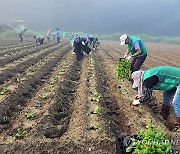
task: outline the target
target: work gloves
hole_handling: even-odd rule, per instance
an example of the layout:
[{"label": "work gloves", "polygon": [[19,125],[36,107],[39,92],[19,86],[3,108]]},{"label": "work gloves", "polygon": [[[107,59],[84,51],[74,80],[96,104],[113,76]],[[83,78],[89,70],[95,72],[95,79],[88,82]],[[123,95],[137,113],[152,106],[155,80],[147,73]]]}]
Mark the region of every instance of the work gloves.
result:
[{"label": "work gloves", "polygon": [[126,54],[122,57],[125,58],[128,60],[132,59],[131,58],[131,56],[127,56]]},{"label": "work gloves", "polygon": [[130,60],[131,58],[131,56],[126,57],[127,60]]},{"label": "work gloves", "polygon": [[126,53],[123,57],[124,58],[128,57],[127,56]]}]

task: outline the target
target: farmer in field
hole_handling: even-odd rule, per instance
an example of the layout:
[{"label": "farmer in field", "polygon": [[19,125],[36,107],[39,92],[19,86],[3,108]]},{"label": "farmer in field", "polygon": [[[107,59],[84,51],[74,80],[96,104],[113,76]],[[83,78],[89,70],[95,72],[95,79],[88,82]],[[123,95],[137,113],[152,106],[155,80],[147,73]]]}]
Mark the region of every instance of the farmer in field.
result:
[{"label": "farmer in field", "polygon": [[57,38],[57,43],[60,43],[60,32],[58,27],[57,30],[56,34]]},{"label": "farmer in field", "polygon": [[50,28],[47,33],[47,39],[49,43],[50,41],[50,39],[52,30]]},{"label": "farmer in field", "polygon": [[42,36],[34,36],[35,42],[38,44],[36,45],[41,45],[42,46],[44,41],[44,37]]},{"label": "farmer in field", "polygon": [[19,34],[20,40],[22,43],[24,36],[24,35],[27,30],[27,28],[23,28],[21,30],[20,28]]},{"label": "farmer in field", "polygon": [[[147,50],[144,44],[140,38],[135,37],[131,36],[126,36],[128,35],[124,34],[120,37],[120,44],[122,45],[127,44],[128,46],[128,48],[124,56],[124,58],[128,59],[129,61],[132,57],[133,58],[131,64],[131,73],[133,73],[135,71],[140,70],[140,69],[142,65],[146,59],[147,55]],[[130,57],[129,55],[128,57],[129,53],[131,53]]]},{"label": "farmer in field", "polygon": [[56,39],[56,32],[54,32],[52,34],[54,42]]},{"label": "farmer in field", "polygon": [[73,35],[72,34],[68,34],[68,40],[70,40],[71,41],[73,37]]},{"label": "farmer in field", "polygon": [[96,50],[100,43],[98,40],[98,38],[94,36],[93,39],[92,44],[93,42],[93,50]]},{"label": "farmer in field", "polygon": [[92,39],[85,36],[77,36],[76,34],[76,36],[73,43],[74,48],[74,52],[76,53],[77,60],[82,60],[83,56],[83,51],[81,50],[83,50],[88,54],[89,54],[91,50],[88,46],[88,44],[92,42]]},{"label": "farmer in field", "polygon": [[68,40],[70,41],[71,45],[72,48],[73,46],[74,38],[73,40],[74,36],[72,34],[68,34]]},{"label": "farmer in field", "polygon": [[161,110],[161,114],[164,119],[168,119],[167,118],[170,112],[170,104],[173,99],[173,104],[174,108],[177,118],[177,125],[180,126],[180,69],[179,67],[163,66],[159,66],[148,70],[142,71],[143,70],[136,71],[132,73],[132,79],[134,80],[133,87],[134,88],[138,87],[138,94],[133,102],[133,105],[137,105],[146,101],[150,99],[152,95],[152,90],[159,90],[164,91],[163,96],[163,102]]}]

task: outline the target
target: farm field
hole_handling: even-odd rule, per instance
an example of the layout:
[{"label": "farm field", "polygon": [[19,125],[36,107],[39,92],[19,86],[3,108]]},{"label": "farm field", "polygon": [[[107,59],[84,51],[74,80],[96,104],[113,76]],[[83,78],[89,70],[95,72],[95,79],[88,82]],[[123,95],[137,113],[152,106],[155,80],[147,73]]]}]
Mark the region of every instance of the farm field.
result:
[{"label": "farm field", "polygon": [[[131,105],[136,92],[128,80],[118,80],[115,74],[116,61],[123,56],[126,50],[126,46],[120,46],[119,41],[102,41],[98,49],[89,55],[85,55],[81,62],[76,61],[73,49],[68,41],[62,41],[59,45],[54,42],[50,43],[46,43],[42,46],[37,46],[31,41],[27,41],[20,43],[13,41],[0,41],[0,142],[0,153],[16,154],[17,153],[40,153],[47,154],[51,153],[70,154],[94,154],[98,153],[109,154],[116,154],[116,148],[115,140],[117,136],[134,134],[141,129],[144,129],[147,124],[149,119],[156,125],[161,127],[164,131],[169,130],[169,139],[176,141],[180,138],[180,132],[174,131],[175,117],[173,108],[171,108],[171,114],[165,122],[159,114],[162,102],[162,93],[154,90],[152,99],[146,104],[142,104],[142,110]],[[146,43],[148,51],[148,56],[142,68],[147,69],[155,66],[164,65],[168,65],[180,67],[180,45]],[[172,145],[175,154],[180,152],[180,145]]]}]

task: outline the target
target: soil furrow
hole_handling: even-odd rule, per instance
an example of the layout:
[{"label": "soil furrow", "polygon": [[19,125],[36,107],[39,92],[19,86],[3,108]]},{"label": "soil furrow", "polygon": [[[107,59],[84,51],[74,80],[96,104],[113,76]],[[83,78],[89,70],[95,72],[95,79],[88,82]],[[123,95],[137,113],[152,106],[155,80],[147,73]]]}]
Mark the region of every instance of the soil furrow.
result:
[{"label": "soil furrow", "polygon": [[[59,46],[58,46],[54,48],[50,48],[52,49],[45,51],[47,52],[44,52],[36,57],[34,57],[30,59],[28,59],[28,60],[17,65],[13,68],[7,69],[1,73],[0,74],[0,84],[2,84],[9,79],[13,77],[18,73],[22,73],[23,71],[29,67],[34,65],[36,63],[42,59],[46,56],[50,54],[50,53],[55,51],[55,50],[59,48]],[[61,44],[60,46],[62,46]]]},{"label": "soil furrow", "polygon": [[[59,50],[56,51],[51,53],[43,59],[41,60],[32,67],[29,68],[22,73],[18,74],[10,80],[1,85],[1,87],[3,87],[7,89],[7,91],[2,95],[0,95],[0,102],[4,102],[2,101],[7,98],[9,94],[10,94],[17,89],[18,86],[27,80],[28,80],[29,77],[34,75],[38,69],[44,65],[45,63],[59,54]],[[33,55],[31,56],[35,56],[37,55]],[[64,48],[63,46],[62,48]],[[43,50],[42,52],[44,52]]]},{"label": "soil furrow", "polygon": [[34,48],[32,47],[36,46],[36,44],[31,44],[33,45],[27,45],[25,46],[23,45],[20,47],[8,48],[10,47],[6,48],[8,49],[2,50],[1,49],[0,56],[5,56],[14,54],[19,52],[23,50],[29,49],[30,48]]},{"label": "soil furrow", "polygon": [[75,60],[74,60],[73,64],[70,68],[68,72],[65,77],[65,81],[64,79],[60,84],[60,86],[56,93],[56,99],[53,104],[51,104],[48,110],[48,114],[41,120],[38,130],[39,133],[43,135],[47,138],[52,138],[61,137],[67,130],[72,111],[70,110],[74,100],[77,87],[81,72],[81,65],[82,63]]},{"label": "soil furrow", "polygon": [[[13,115],[15,111],[16,113],[21,107],[22,106],[26,105],[27,101],[31,98],[33,93],[36,91],[37,87],[43,83],[42,79],[44,79],[48,78],[49,73],[54,66],[56,66],[56,65],[69,50],[70,49],[68,46],[67,48],[60,52],[58,56],[52,59],[45,64],[42,68],[38,70],[38,72],[33,75],[28,81],[19,86],[17,90],[10,95],[9,96],[1,105],[0,103],[0,123],[5,125],[2,127],[6,126],[7,127],[10,121],[10,119]],[[2,129],[1,130],[2,132]]]},{"label": "soil furrow", "polygon": [[28,45],[34,44],[34,42],[26,42],[22,44],[23,43],[14,43],[13,41],[13,44],[6,44],[8,45],[2,44],[0,48],[1,51],[5,49],[12,48],[16,48]]},{"label": "soil furrow", "polygon": [[[26,51],[26,50],[20,53],[11,55],[10,57],[5,57],[7,58],[0,59],[0,66],[3,66],[9,63],[12,63],[14,61],[24,57],[31,54],[38,52],[40,49],[40,48],[35,49],[37,48],[33,49],[31,51],[31,49]],[[46,48],[48,47],[47,45]]]},{"label": "soil furrow", "polygon": [[[3,139],[4,143],[8,144],[8,142],[13,142],[12,137],[17,129],[18,128],[20,128],[24,130],[28,130],[28,135],[25,136],[26,140],[30,140],[32,138],[42,137],[43,136],[39,136],[37,131],[36,130],[37,125],[46,114],[47,111],[49,107],[53,102],[53,100],[55,97],[55,92],[58,88],[59,87],[59,83],[64,77],[66,73],[68,68],[72,65],[72,59],[73,57],[71,52],[67,54],[66,54],[58,64],[57,66],[53,68],[53,72],[51,72],[50,77],[50,78],[45,81],[37,91],[35,94],[27,104],[27,106],[23,108],[23,110],[14,117],[16,117],[10,127],[11,129],[8,131],[4,131],[3,134],[7,134],[7,137]],[[26,118],[24,115],[27,113],[33,113],[34,117],[30,118]],[[44,95],[46,97],[41,97]]]},{"label": "soil furrow", "polygon": [[98,84],[97,87],[99,92],[102,96],[102,106],[104,109],[106,113],[104,116],[104,118],[107,124],[107,129],[110,128],[110,131],[114,134],[112,135],[118,136],[118,134],[127,133],[127,131],[130,131],[130,127],[128,125],[128,120],[126,116],[125,116],[123,112],[120,112],[121,110],[118,105],[118,101],[116,99],[110,91],[108,83],[108,79],[109,80],[104,71],[102,66],[103,66],[99,58],[95,52],[94,57],[96,64],[96,68]]},{"label": "soil furrow", "polygon": [[3,52],[0,52],[0,56],[5,56],[5,57],[13,54],[13,55],[17,53],[23,51],[21,50],[26,50],[24,51],[29,50],[33,50],[35,48],[36,49],[40,49],[38,50],[42,49],[46,49],[44,48],[49,47],[55,45],[55,43],[47,43],[42,46],[38,46],[35,44],[33,44],[29,46],[23,46],[20,48],[11,48],[13,49],[9,48]]}]

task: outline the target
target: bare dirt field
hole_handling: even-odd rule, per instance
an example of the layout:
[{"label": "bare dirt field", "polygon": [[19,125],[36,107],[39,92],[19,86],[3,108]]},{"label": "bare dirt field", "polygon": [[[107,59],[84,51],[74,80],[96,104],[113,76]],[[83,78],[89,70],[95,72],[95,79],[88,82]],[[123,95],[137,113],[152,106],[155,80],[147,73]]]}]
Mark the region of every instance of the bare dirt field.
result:
[{"label": "bare dirt field", "polygon": [[[33,42],[29,41],[21,43],[13,41],[0,41],[0,154],[32,154],[36,153],[47,154],[101,154],[117,154],[115,140],[117,136],[134,134],[145,127],[150,118],[155,125],[160,126],[165,130],[170,131],[169,139],[174,140],[180,140],[180,132],[174,131],[175,117],[174,111],[172,106],[171,113],[167,121],[163,120],[159,114],[162,102],[162,92],[154,91],[152,99],[147,104],[143,104],[143,111],[138,108],[131,105],[136,92],[132,88],[131,83],[127,80],[118,80],[115,74],[116,61],[123,56],[126,50],[126,46],[120,46],[119,41],[102,41],[98,49],[89,55],[85,55],[81,62],[76,61],[73,49],[68,41],[62,41],[59,45],[54,42],[50,43],[46,43],[42,46],[36,46]],[[180,67],[180,45],[145,43],[148,50],[148,56],[142,68],[147,69],[155,66],[164,65],[168,65]],[[180,145],[173,145],[174,154],[180,152]],[[101,114],[96,114],[92,111],[98,106],[101,110]]]}]

